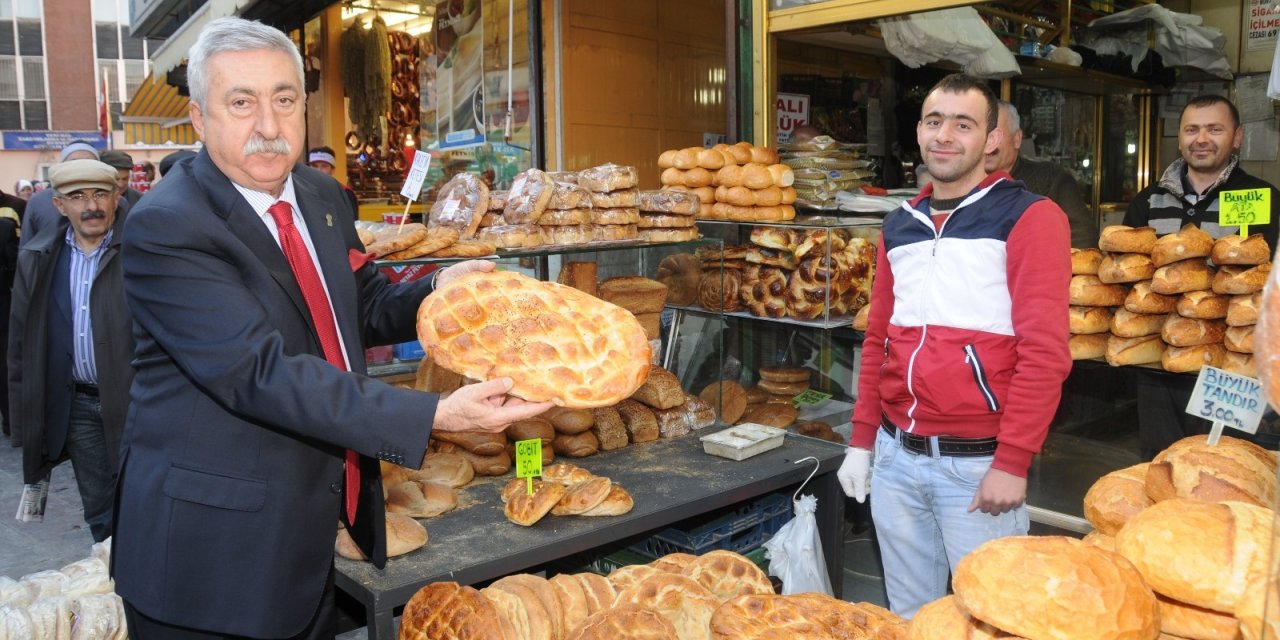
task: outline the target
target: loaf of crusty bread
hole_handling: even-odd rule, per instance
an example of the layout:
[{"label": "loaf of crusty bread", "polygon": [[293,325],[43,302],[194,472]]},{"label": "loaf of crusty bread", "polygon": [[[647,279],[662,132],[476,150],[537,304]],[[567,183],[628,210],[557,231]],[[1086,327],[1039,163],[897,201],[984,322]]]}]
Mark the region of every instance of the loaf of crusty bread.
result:
[{"label": "loaf of crusty bread", "polygon": [[612,481],[608,478],[596,476],[586,481],[569,485],[565,494],[551,510],[552,515],[564,516],[581,514],[594,508],[604,501],[609,494],[612,486]]},{"label": "loaf of crusty bread", "polygon": [[636,313],[634,316],[641,326],[646,337],[650,340],[656,340],[661,338],[661,312],[650,312],[648,313]]},{"label": "loaf of crusty bread", "polygon": [[1228,326],[1236,327],[1256,324],[1258,319],[1258,311],[1261,306],[1262,298],[1262,291],[1251,294],[1244,294],[1230,297],[1226,315],[1226,322]]},{"label": "loaf of crusty bread", "polygon": [[1104,228],[1101,232],[1099,239],[1099,249],[1110,252],[1125,253],[1141,253],[1150,254],[1154,248],[1156,240],[1155,228],[1147,227],[1134,228],[1123,225],[1112,225]]},{"label": "loaf of crusty bread", "polygon": [[1184,317],[1202,319],[1220,319],[1226,317],[1230,298],[1224,295],[1216,294],[1211,291],[1193,291],[1181,295],[1176,308],[1177,313]]},{"label": "loaf of crusty bread", "polygon": [[592,409],[594,423],[591,430],[596,436],[600,444],[600,450],[607,451],[623,448],[628,444],[628,435],[621,418],[617,411],[612,407],[600,407]]},{"label": "loaf of crusty bread", "polygon": [[668,409],[684,403],[685,394],[674,374],[656,365],[651,364],[645,382],[635,392],[631,397],[655,409]]},{"label": "loaf of crusty bread", "polygon": [[1111,329],[1113,314],[1110,308],[1105,307],[1069,306],[1068,320],[1069,332],[1074,335],[1106,333]]},{"label": "loaf of crusty bread", "polygon": [[1167,318],[1161,332],[1162,338],[1168,345],[1182,347],[1223,342],[1226,324],[1220,320],[1204,320],[1192,318],[1186,318],[1172,313]]},{"label": "loaf of crusty bread", "polygon": [[1069,287],[1069,304],[1077,306],[1093,306],[1108,307],[1117,306],[1123,303],[1126,293],[1126,287],[1118,284],[1104,284],[1096,275],[1077,275],[1072,277]]},{"label": "loaf of crusty bread", "polygon": [[512,459],[504,447],[502,451],[493,455],[483,456],[472,453],[464,448],[455,444],[446,442],[439,442],[438,451],[444,453],[454,453],[466,459],[472,467],[475,475],[482,476],[495,476],[502,475],[509,471],[512,463]]},{"label": "loaf of crusty bread", "polygon": [[1179,373],[1192,373],[1197,372],[1205,366],[1220,367],[1226,351],[1222,343],[1211,343],[1184,347],[1169,346],[1162,355],[1160,362],[1163,369],[1167,371]]},{"label": "loaf of crusty bread", "polygon": [[1166,345],[1159,335],[1151,335],[1133,338],[1123,338],[1116,336],[1112,336],[1108,339],[1105,358],[1113,366],[1134,365],[1160,362]]},{"label": "loaf of crusty bread", "polygon": [[1280,638],[1280,617],[1273,612],[1280,611],[1280,588],[1277,588],[1276,580],[1267,576],[1260,576],[1249,580],[1242,595],[1239,599],[1235,611],[1235,617],[1239,623],[1240,636],[1245,640],[1256,640]]},{"label": "loaf of crusty bread", "polygon": [[1138,253],[1126,253],[1124,254],[1108,254],[1104,257],[1099,265],[1097,274],[1100,281],[1107,284],[1136,282],[1150,279],[1154,273],[1155,267],[1150,256]]},{"label": "loaf of crusty bread", "polygon": [[1217,611],[1232,613],[1248,582],[1266,575],[1272,536],[1274,514],[1272,510],[1241,502],[1214,503],[1181,498],[1159,502],[1133,517],[1116,536],[1117,551],[1137,567],[1150,587],[1164,596]]},{"label": "loaf of crusty bread", "polygon": [[429,482],[408,481],[399,483],[386,489],[385,507],[388,512],[401,514],[414,518],[430,518],[452,510],[457,506],[457,496],[451,487]]},{"label": "loaf of crusty bread", "polygon": [[680,637],[675,627],[659,613],[649,608],[631,604],[608,607],[591,615],[584,620],[566,636],[566,640],[614,640],[618,639],[637,640],[661,640]]},{"label": "loaf of crusty bread", "polygon": [[568,489],[563,485],[556,483],[534,480],[534,495],[530,495],[525,491],[517,491],[506,503],[504,507],[504,514],[510,521],[523,526],[531,526],[550,512],[565,495]]},{"label": "loaf of crusty bread", "polygon": [[794,422],[798,416],[798,410],[788,401],[786,404],[766,403],[758,407],[748,410],[741,419],[739,423],[753,423],[780,428],[785,428]]},{"label": "loaf of crusty bread", "polygon": [[599,440],[590,430],[573,435],[561,433],[551,443],[556,454],[572,458],[579,458],[593,455],[599,451]]},{"label": "loaf of crusty bread", "polygon": [[1070,335],[1068,342],[1072,359],[1079,360],[1103,358],[1106,353],[1107,345],[1110,334],[1090,334],[1088,335]]},{"label": "loaf of crusty bread", "polygon": [[1072,275],[1097,275],[1101,264],[1103,260],[1103,254],[1100,250],[1090,248],[1084,249],[1072,248],[1071,253]]},{"label": "loaf of crusty bread", "polygon": [[629,189],[637,187],[637,176],[635,167],[611,164],[606,164],[583,170],[578,173],[578,183],[590,191],[600,193],[605,193],[621,189]]},{"label": "loaf of crusty bread", "polygon": [[611,516],[622,515],[631,511],[634,506],[634,500],[630,493],[616,483],[611,486],[611,490],[604,500],[596,506],[578,515],[584,516]]},{"label": "loaf of crusty bread", "polygon": [[555,192],[555,184],[546,173],[536,168],[530,168],[516,175],[513,180],[503,212],[503,217],[507,224],[535,224],[542,215]]},{"label": "loaf of crusty bread", "polygon": [[451,431],[433,430],[431,436],[441,441],[455,444],[472,453],[482,456],[492,456],[506,449],[507,437],[501,432],[461,431]]},{"label": "loaf of crusty bread", "polygon": [[413,595],[405,606],[401,620],[399,636],[401,640],[434,640],[442,638],[501,638],[508,637],[500,620],[504,619],[491,601],[474,588],[460,585],[454,582],[438,582],[428,584]]},{"label": "loaf of crusty bread", "polygon": [[1192,258],[1200,258],[1210,255],[1214,242],[1211,236],[1193,224],[1187,224],[1177,232],[1165,235],[1156,240],[1151,253],[1151,261],[1157,267]]},{"label": "loaf of crusty bread", "polygon": [[678,214],[689,216],[693,216],[699,213],[701,208],[701,202],[697,195],[689,191],[677,191],[665,190],[640,191],[638,195],[638,208],[643,212]]},{"label": "loaf of crusty bread", "polygon": [[1265,284],[1270,271],[1271,264],[1269,262],[1250,267],[1246,266],[1222,266],[1213,277],[1211,285],[1214,291],[1218,293],[1233,295],[1250,294],[1261,290]]},{"label": "loaf of crusty bread", "polygon": [[454,391],[462,386],[462,377],[456,373],[436,364],[430,357],[425,356],[419,361],[414,388],[419,391],[441,394]]},{"label": "loaf of crusty bread", "polygon": [[[404,554],[425,546],[428,541],[428,535],[424,526],[411,517],[396,513],[385,513],[386,547],[387,557],[393,557]],[[335,542],[335,552],[340,556],[348,559],[364,561],[368,559],[357,546],[345,527],[340,527]]]},{"label": "loaf of crusty bread", "polygon": [[658,281],[639,276],[622,276],[607,279],[599,285],[599,298],[617,305],[633,313],[661,312],[667,300],[667,286]]},{"label": "loaf of crusty bread", "polygon": [[614,602],[615,607],[628,604],[637,605],[651,609],[670,622],[676,631],[675,638],[707,638],[711,617],[720,603],[710,592],[693,580],[681,575],[665,572],[657,573],[619,592]]},{"label": "loaf of crusty bread", "polygon": [[624,399],[614,406],[622,420],[628,436],[631,443],[641,443],[656,440],[659,436],[657,420],[652,410],[638,401],[630,399]]},{"label": "loaf of crusty bread", "polygon": [[911,620],[907,640],[1006,640],[1016,637],[1002,632],[988,624],[974,618],[962,609],[955,595],[948,595],[928,603],[921,607]]},{"label": "loaf of crusty bread", "polygon": [[540,439],[548,443],[556,436],[556,431],[550,421],[542,417],[535,417],[513,423],[506,428],[505,432],[508,439],[513,442],[534,439]]},{"label": "loaf of crusty bread", "polygon": [[1072,538],[1056,536],[1012,536],[996,539],[981,545],[960,560],[954,572],[953,588],[960,603],[972,616],[1004,631],[1027,638],[1053,638],[1061,640],[1096,640],[1100,638],[1157,638],[1159,627],[1158,607],[1154,595],[1137,570],[1115,554]]},{"label": "loaf of crusty bread", "polygon": [[1113,335],[1125,338],[1138,337],[1159,334],[1167,318],[1167,314],[1146,314],[1134,313],[1122,307],[1116,310],[1112,318],[1110,330]]},{"label": "loaf of crusty bread", "polygon": [[1245,326],[1241,327],[1229,327],[1225,330],[1224,337],[1224,346],[1230,351],[1240,353],[1252,354],[1254,351],[1254,326]]},{"label": "loaf of crusty bread", "polygon": [[685,567],[682,574],[698,583],[714,596],[721,604],[743,595],[762,594],[773,594],[774,590],[768,576],[754,563],[740,554],[725,550],[712,550],[698,557]]},{"label": "loaf of crusty bread", "polygon": [[1146,480],[1149,463],[1142,463],[1106,474],[1093,483],[1083,498],[1084,517],[1094,526],[1095,530],[1107,535],[1114,535],[1130,518],[1153,504],[1146,491]]},{"label": "loaf of crusty bread", "polygon": [[1160,616],[1162,637],[1219,639],[1228,640],[1240,639],[1240,623],[1233,615],[1204,608],[1182,602],[1157,594]]},{"label": "loaf of crusty bread", "polygon": [[474,478],[474,470],[465,457],[455,453],[449,453],[431,452],[426,455],[421,466],[417,472],[412,474],[413,479],[426,482],[432,482],[455,488],[469,483]]},{"label": "loaf of crusty bread", "polygon": [[1258,374],[1253,354],[1238,353],[1231,351],[1224,351],[1223,358],[1219,367],[1229,372],[1253,378],[1257,378]]},{"label": "loaf of crusty bread", "polygon": [[553,407],[540,416],[551,422],[557,432],[570,435],[578,434],[590,429],[594,423],[594,418],[589,410],[577,409],[569,409],[561,407]]},{"label": "loaf of crusty bread", "polygon": [[1165,314],[1175,311],[1178,299],[1178,295],[1167,295],[1154,292],[1151,287],[1151,282],[1139,282],[1134,284],[1125,297],[1123,304],[1124,308],[1134,313],[1155,314]]},{"label": "loaf of crusty bread", "polygon": [[1191,436],[1177,441],[1156,456],[1148,469],[1145,481],[1146,492],[1153,500],[1158,501],[1180,497],[1214,502],[1238,501],[1271,508],[1277,493],[1276,454],[1249,441],[1229,436],[1221,436],[1218,444],[1210,445],[1204,436]]},{"label": "loaf of crusty bread", "polygon": [[1212,262],[1218,265],[1255,265],[1267,262],[1271,259],[1271,251],[1262,234],[1254,234],[1246,238],[1241,238],[1237,235],[1229,235],[1218,239],[1214,244],[1211,255]]},{"label": "loaf of crusty bread", "polygon": [[1157,268],[1152,279],[1151,288],[1152,292],[1169,295],[1185,293],[1191,291],[1211,289],[1215,272],[1207,263],[1200,259],[1190,259]]}]

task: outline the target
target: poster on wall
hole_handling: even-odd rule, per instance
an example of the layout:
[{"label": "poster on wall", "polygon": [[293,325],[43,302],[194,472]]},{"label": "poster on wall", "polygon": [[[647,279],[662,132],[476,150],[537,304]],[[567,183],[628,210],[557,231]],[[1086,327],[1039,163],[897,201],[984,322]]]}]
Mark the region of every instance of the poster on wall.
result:
[{"label": "poster on wall", "polygon": [[467,147],[485,143],[485,120],[482,25],[480,0],[446,0],[436,5],[436,31],[437,64],[435,84],[437,134],[440,148],[445,149]]},{"label": "poster on wall", "polygon": [[792,132],[798,127],[809,123],[810,113],[810,96],[805,94],[785,93],[780,92],[776,94],[777,124],[777,144],[786,144],[791,140]]},{"label": "poster on wall", "polygon": [[1280,11],[1273,0],[1249,0],[1246,4],[1247,8],[1244,16],[1247,45],[1247,50],[1270,50],[1276,46],[1278,33],[1280,35]]}]

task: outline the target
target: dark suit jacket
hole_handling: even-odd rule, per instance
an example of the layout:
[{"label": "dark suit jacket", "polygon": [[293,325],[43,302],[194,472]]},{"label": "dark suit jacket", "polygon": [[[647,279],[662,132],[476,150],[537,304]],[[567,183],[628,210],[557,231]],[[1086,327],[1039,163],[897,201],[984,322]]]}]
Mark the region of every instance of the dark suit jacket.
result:
[{"label": "dark suit jacket", "polygon": [[437,396],[389,386],[366,377],[363,344],[385,344],[414,338],[416,310],[429,290],[428,280],[394,285],[362,256],[351,209],[337,182],[301,164],[292,172],[297,199],[319,259],[352,372],[341,371],[325,361],[301,292],[281,250],[259,217],[204,152],[175,166],[128,216],[124,244],[125,293],[135,318],[137,372],[122,447],[113,564],[116,592],[145,615],[167,623],[232,635],[281,637],[297,634],[315,613],[332,563],[346,447],[363,454],[363,488],[353,537],[366,543],[366,554],[385,563],[383,505],[376,457],[416,468],[424,456]]}]

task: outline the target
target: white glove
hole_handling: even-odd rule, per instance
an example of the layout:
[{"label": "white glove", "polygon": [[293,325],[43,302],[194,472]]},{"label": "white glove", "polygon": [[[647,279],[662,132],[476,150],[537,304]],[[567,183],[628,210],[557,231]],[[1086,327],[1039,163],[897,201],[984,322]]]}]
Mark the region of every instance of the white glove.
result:
[{"label": "white glove", "polygon": [[849,447],[846,451],[846,457],[837,473],[837,477],[846,495],[853,498],[860,503],[865,502],[871,475],[871,451],[863,448]]}]

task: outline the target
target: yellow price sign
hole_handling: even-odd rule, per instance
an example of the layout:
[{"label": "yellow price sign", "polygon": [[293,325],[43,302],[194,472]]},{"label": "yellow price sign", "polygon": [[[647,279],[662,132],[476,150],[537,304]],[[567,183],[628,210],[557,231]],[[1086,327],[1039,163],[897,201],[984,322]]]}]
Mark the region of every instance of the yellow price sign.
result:
[{"label": "yellow price sign", "polygon": [[1222,191],[1219,196],[1219,226],[1239,226],[1241,238],[1247,236],[1247,226],[1270,223],[1271,201],[1271,193],[1269,188]]},{"label": "yellow price sign", "polygon": [[515,451],[516,474],[518,478],[527,478],[527,490],[530,496],[534,493],[532,481],[534,477],[541,476],[542,472],[542,454],[541,439],[533,439],[517,441],[514,443]]}]

